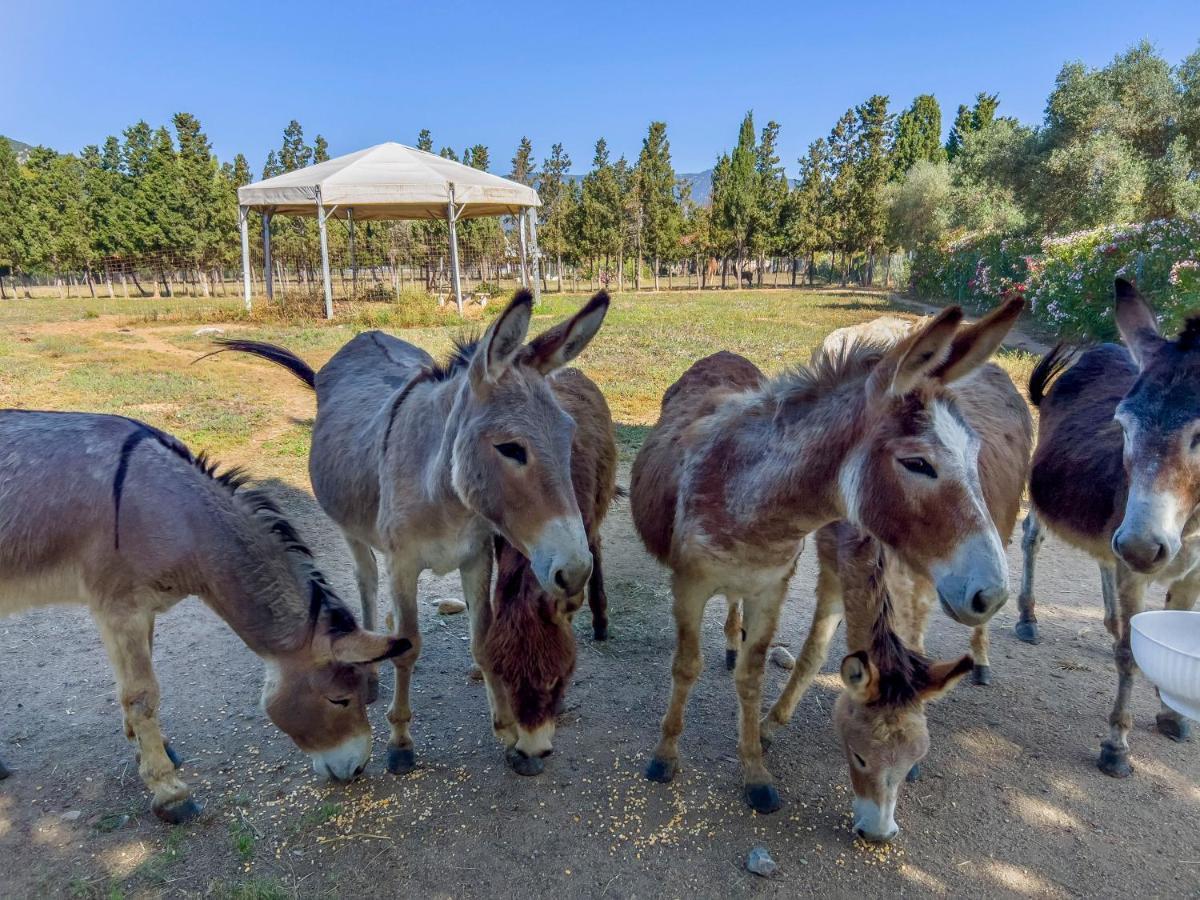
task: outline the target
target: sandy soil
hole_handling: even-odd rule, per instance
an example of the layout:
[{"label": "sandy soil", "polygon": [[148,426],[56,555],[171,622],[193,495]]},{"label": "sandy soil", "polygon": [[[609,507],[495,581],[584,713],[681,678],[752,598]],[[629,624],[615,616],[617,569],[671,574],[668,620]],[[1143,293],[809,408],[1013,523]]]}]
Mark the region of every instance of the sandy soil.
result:
[{"label": "sandy soil", "polygon": [[[122,731],[114,686],[94,627],[82,609],[41,610],[0,621],[0,751],[15,773],[0,785],[0,895],[509,896],[713,897],[810,894],[1195,895],[1200,889],[1200,758],[1195,743],[1175,744],[1152,730],[1157,701],[1144,680],[1134,689],[1134,777],[1115,782],[1093,765],[1115,688],[1109,641],[1102,625],[1097,570],[1085,557],[1048,539],[1038,567],[1043,644],[1030,648],[1012,637],[1013,603],[996,616],[993,632],[993,687],[962,686],[930,710],[932,745],[922,781],[905,789],[897,816],[903,833],[882,851],[854,841],[847,830],[851,792],[830,724],[840,637],[823,674],[767,757],[787,805],[769,818],[754,815],[742,804],[735,746],[736,696],[723,664],[720,602],[711,604],[705,627],[706,666],[690,704],[681,775],[669,787],[650,783],[640,775],[666,702],[673,637],[665,573],[640,549],[623,504],[604,525],[612,627],[608,644],[592,644],[582,615],[580,665],[545,773],[531,780],[509,772],[491,734],[483,687],[468,680],[467,621],[423,608],[424,652],[415,675],[414,722],[420,769],[396,779],[382,769],[386,690],[372,711],[377,739],[373,762],[361,780],[345,788],[317,781],[303,757],[256,709],[261,667],[226,627],[197,601],[187,601],[161,620],[155,646],[166,730],[185,760],[184,775],[208,809],[198,823],[172,830],[154,819]],[[339,537],[308,495],[280,483],[275,486],[345,597],[354,597],[349,559]],[[812,611],[812,553],[802,558],[778,638],[798,650]],[[943,657],[964,651],[967,631],[938,616],[927,649]],[[742,860],[755,845],[767,846],[781,872],[768,881],[745,872]],[[461,594],[454,576],[422,582],[423,600]],[[766,697],[778,694],[787,673],[769,666]],[[1015,578],[1021,558],[1016,543],[1010,553]]]}]

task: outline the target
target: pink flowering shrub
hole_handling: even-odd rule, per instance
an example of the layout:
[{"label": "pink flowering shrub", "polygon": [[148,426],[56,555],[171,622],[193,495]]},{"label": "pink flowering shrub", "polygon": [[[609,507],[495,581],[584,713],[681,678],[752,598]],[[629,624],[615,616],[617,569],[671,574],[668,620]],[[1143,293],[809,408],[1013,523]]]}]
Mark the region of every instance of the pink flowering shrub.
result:
[{"label": "pink flowering shrub", "polygon": [[1007,293],[1020,290],[1029,299],[1031,316],[1053,333],[1104,339],[1115,338],[1112,290],[1114,278],[1121,277],[1134,281],[1160,314],[1165,331],[1176,330],[1188,315],[1200,313],[1200,216],[1127,225],[1106,226],[1031,243],[1026,239],[988,237],[916,256],[913,266],[913,284],[920,296],[956,300],[978,306],[990,306]]}]

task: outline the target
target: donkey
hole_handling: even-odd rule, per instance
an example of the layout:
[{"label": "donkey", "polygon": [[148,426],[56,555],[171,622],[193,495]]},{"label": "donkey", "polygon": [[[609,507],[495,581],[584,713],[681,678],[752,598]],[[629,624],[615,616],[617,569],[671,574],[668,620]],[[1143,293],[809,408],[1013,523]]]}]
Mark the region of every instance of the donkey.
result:
[{"label": "donkey", "polygon": [[[1030,489],[1033,510],[1026,522],[1026,570],[1021,598],[1021,621],[1027,638],[1037,638],[1032,582],[1034,565],[1044,526],[1099,562],[1107,631],[1113,636],[1118,682],[1117,698],[1109,718],[1110,734],[1102,743],[1097,765],[1107,775],[1124,778],[1132,773],[1127,736],[1132,726],[1129,702],[1135,666],[1130,647],[1130,619],[1143,608],[1146,587],[1155,582],[1167,585],[1167,609],[1191,609],[1200,593],[1200,357],[1200,317],[1191,317],[1175,341],[1161,336],[1152,310],[1128,280],[1115,280],[1116,322],[1125,346],[1105,344],[1075,356],[1061,344],[1044,357],[1031,375],[1029,398],[1040,410],[1039,435],[1031,472]],[[1184,717],[1164,705],[1155,720],[1159,731],[1173,740],[1186,740],[1191,728]]]},{"label": "donkey", "polygon": [[[980,439],[979,470],[983,494],[997,531],[1007,545],[1014,529],[1028,473],[1034,428],[1029,408],[1004,370],[991,362],[978,370],[973,377],[957,382],[952,389],[967,422]],[[794,670],[783,696],[762,726],[766,737],[788,720],[827,655],[829,642],[842,616],[842,592],[831,588],[838,584],[836,572],[820,572],[817,584],[817,610],[799,664]],[[934,586],[918,572],[905,571],[899,562],[893,564],[889,591],[895,605],[898,597],[901,615],[912,619],[910,646],[923,654],[924,632],[937,595]],[[836,356],[857,342],[866,341],[884,347],[893,345],[909,333],[913,323],[890,316],[839,329],[828,335],[813,355]],[[972,675],[976,684],[991,684],[987,625],[978,625],[972,630],[971,647],[975,665]],[[864,566],[878,555],[878,547],[869,541],[859,546],[860,536],[856,529],[830,525],[818,532],[818,540],[829,531],[830,538],[857,548]],[[737,604],[731,604],[725,627],[727,668],[733,668],[740,639],[740,616]]]},{"label": "donkey", "polygon": [[[575,665],[576,650],[572,619],[583,597],[561,598],[547,593],[539,586],[529,561],[510,543],[498,535],[495,539],[498,575],[485,625],[483,655],[514,710],[519,740],[508,752],[513,769],[522,775],[537,775],[544,769],[543,758],[551,753],[556,717]],[[597,386],[577,369],[567,369],[547,379],[559,403],[576,424],[571,453],[571,478],[594,562],[587,590],[595,639],[607,638],[607,601],[603,582],[599,528],[616,493],[617,452],[610,410]]]},{"label": "donkey", "polygon": [[313,564],[311,554],[267,494],[243,488],[244,476],[235,469],[219,475],[203,455],[194,457],[178,439],[140,422],[118,416],[7,410],[0,414],[0,615],[57,603],[84,603],[94,617],[116,675],[127,738],[137,742],[141,778],[153,794],[153,812],[170,824],[192,819],[202,810],[176,772],[180,762],[165,739],[158,719],[159,689],[152,667],[151,646],[156,616],[190,595],[199,595],[267,665],[262,704],[269,718],[311,757],[315,771],[343,781],[359,775],[370,756],[371,730],[366,713],[368,665],[406,652],[410,641],[362,630]]},{"label": "donkey", "polygon": [[686,699],[701,667],[700,628],[704,605],[716,593],[743,601],[746,649],[737,656],[735,675],[740,707],[739,754],[743,765],[745,798],[754,810],[769,814],[782,804],[764,763],[759,724],[763,664],[805,534],[844,518],[880,541],[911,569],[930,576],[946,611],[968,626],[986,622],[1007,599],[1007,565],[1001,540],[986,510],[978,475],[979,438],[966,423],[948,385],[978,368],[999,345],[1024,304],[1013,299],[975,325],[960,329],[962,309],[948,307],[921,329],[883,354],[867,343],[768,381],[750,361],[725,351],[697,362],[665,394],[659,419],[636,458],[632,474],[633,520],[649,552],[671,568],[677,643],[672,669],[673,688],[659,744],[645,774],[653,781],[669,781],[678,769],[678,742]]},{"label": "donkey", "polygon": [[471,616],[472,652],[485,680],[495,733],[510,750],[520,739],[508,698],[482,659],[493,562],[492,534],[499,534],[524,554],[541,589],[561,600],[579,594],[588,582],[594,562],[571,482],[570,452],[575,423],[560,405],[546,377],[578,356],[599,330],[609,306],[608,294],[600,291],[576,315],[524,345],[531,318],[532,294],[521,290],[476,343],[461,345],[448,364],[441,367],[422,349],[378,331],[360,333],[338,351],[318,373],[284,348],[252,341],[224,340],[222,349],[249,352],[286,367],[317,394],[309,469],[319,504],[343,532],[353,557],[366,625],[374,625],[378,572],[373,549],[388,558],[396,633],[412,643],[412,652],[395,658],[396,687],[389,713],[388,769],[396,775],[412,771],[416,763],[411,731],[410,681],[421,646],[417,607],[418,576],[428,568],[442,575],[459,568]]}]

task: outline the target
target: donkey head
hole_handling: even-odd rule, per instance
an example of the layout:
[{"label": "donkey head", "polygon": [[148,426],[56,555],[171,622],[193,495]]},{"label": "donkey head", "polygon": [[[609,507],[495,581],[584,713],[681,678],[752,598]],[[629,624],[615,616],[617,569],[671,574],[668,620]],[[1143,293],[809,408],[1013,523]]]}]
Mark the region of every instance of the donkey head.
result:
[{"label": "donkey head", "polygon": [[861,651],[844,657],[840,668],[845,689],[834,706],[834,723],[848,763],[855,798],[853,802],[853,827],[856,834],[866,840],[888,842],[900,831],[894,817],[899,790],[907,775],[929,750],[929,738],[924,703],[948,692],[973,666],[972,658],[966,655],[955,661],[933,662],[907,649],[885,624],[876,628],[870,652]]},{"label": "donkey head", "polygon": [[1193,515],[1200,503],[1200,318],[1189,319],[1183,332],[1173,341],[1161,336],[1152,310],[1129,281],[1116,280],[1116,321],[1123,339],[1140,370],[1135,383],[1118,406],[1115,415],[1124,432],[1124,463],[1130,481],[1124,517],[1112,540],[1113,551],[1135,571],[1149,574],[1159,571],[1175,557],[1188,533],[1197,527]]},{"label": "donkey head", "polygon": [[570,458],[575,422],[560,408],[546,377],[575,358],[595,336],[607,312],[609,298],[604,291],[594,296],[575,316],[524,344],[531,317],[532,296],[521,291],[487,330],[470,360],[466,384],[455,409],[457,432],[453,446],[452,470],[453,486],[464,504],[491,523],[495,530],[528,557],[541,588],[561,598],[581,592],[591,572],[592,558],[571,481]]},{"label": "donkey head", "polygon": [[373,663],[404,654],[411,646],[410,640],[370,632],[359,627],[351,613],[329,594],[317,599],[320,604],[309,641],[292,651],[269,658],[261,705],[273,723],[289,736],[298,747],[310,756],[316,773],[347,781],[361,773],[370,756],[372,734],[367,715],[368,677]]},{"label": "donkey head", "polygon": [[483,652],[486,663],[508,695],[517,723],[516,764],[519,771],[532,774],[541,770],[540,759],[551,753],[557,715],[576,663],[576,645],[571,621],[578,597],[564,603],[543,591],[531,571],[529,563],[513,546],[497,540],[497,578],[493,602],[494,617],[488,628]]},{"label": "donkey head", "polygon": [[979,439],[958,411],[950,385],[982,365],[997,348],[1022,309],[1022,299],[1008,301],[975,324],[960,328],[962,310],[950,306],[916,333],[887,351],[866,382],[866,432],[840,472],[840,488],[848,519],[879,540],[910,567],[932,578],[943,606],[951,617],[969,626],[986,622],[1007,600],[1007,563],[1002,543],[985,504],[978,471]]}]

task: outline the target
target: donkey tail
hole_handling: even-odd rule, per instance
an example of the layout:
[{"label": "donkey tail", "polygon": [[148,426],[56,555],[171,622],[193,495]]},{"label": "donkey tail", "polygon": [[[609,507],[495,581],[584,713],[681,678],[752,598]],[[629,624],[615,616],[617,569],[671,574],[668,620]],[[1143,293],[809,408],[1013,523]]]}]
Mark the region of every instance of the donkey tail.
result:
[{"label": "donkey tail", "polygon": [[282,347],[270,343],[247,340],[218,338],[216,342],[220,348],[200,357],[197,361],[222,352],[233,351],[251,354],[272,362],[288,370],[310,388],[315,390],[315,372],[310,366],[294,353]]},{"label": "donkey tail", "polygon": [[1061,341],[1054,347],[1038,362],[1030,376],[1029,389],[1030,401],[1034,407],[1040,407],[1050,383],[1065,371],[1074,361],[1078,349]]}]

